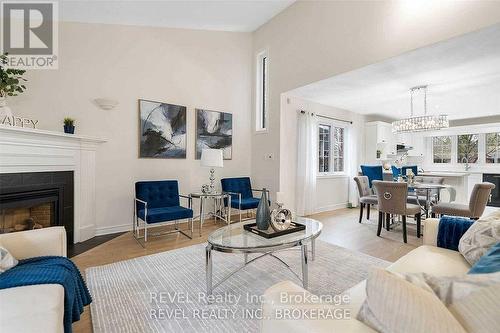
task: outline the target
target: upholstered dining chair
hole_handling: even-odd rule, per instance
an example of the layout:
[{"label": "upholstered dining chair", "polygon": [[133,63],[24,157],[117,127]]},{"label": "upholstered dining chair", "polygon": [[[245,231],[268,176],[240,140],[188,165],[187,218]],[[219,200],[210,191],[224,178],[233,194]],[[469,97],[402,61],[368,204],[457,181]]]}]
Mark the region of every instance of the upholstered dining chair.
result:
[{"label": "upholstered dining chair", "polygon": [[407,170],[412,170],[414,175],[418,175],[418,168],[416,165],[412,166],[404,166],[401,168],[397,168],[397,167],[393,165],[391,167],[393,178],[397,178],[401,173],[402,176],[406,176],[407,172]]},{"label": "upholstered dining chair", "polygon": [[359,223],[363,222],[362,221],[363,215],[363,211],[366,206],[367,209],[367,221],[370,217],[370,206],[378,204],[377,196],[372,194],[369,185],[369,180],[367,176],[357,176],[353,179],[356,183],[358,191],[360,204],[360,208]]},{"label": "upholstered dining chair", "polygon": [[[166,180],[164,181],[140,181],[135,183],[134,216],[133,235],[143,248],[148,240],[148,226],[164,226],[166,222],[175,221],[175,230],[156,234],[155,236],[178,232],[192,239],[193,231],[193,220],[192,197],[179,194],[178,183],[176,180]],[[178,220],[188,219],[188,227],[190,225],[190,233],[189,235],[182,230],[178,228]],[[180,198],[185,198],[188,202],[188,208],[180,206]],[[140,236],[140,224],[141,220],[143,224],[144,236]],[[144,238],[144,244],[139,240]]]},{"label": "upholstered dining chair", "polygon": [[[249,177],[239,177],[235,178],[225,178],[221,179],[222,192],[231,195],[231,208],[238,209],[239,211],[239,221],[242,222],[242,211],[245,210],[246,211],[257,208],[260,201],[260,198],[253,197],[253,192],[261,192],[264,190],[258,189],[252,189],[251,182]],[[267,190],[268,197],[269,199],[269,193]],[[224,203],[227,205],[227,202]]]},{"label": "upholstered dining chair", "polygon": [[403,237],[404,243],[407,243],[407,233],[406,216],[414,216],[417,223],[417,237],[420,237],[421,227],[421,209],[419,205],[407,203],[408,189],[407,183],[403,182],[379,181],[374,181],[373,185],[376,190],[378,201],[379,219],[378,221],[377,236],[380,236],[385,214],[386,222],[386,229],[389,230],[389,223],[388,214],[395,216],[399,214],[402,218]]},{"label": "upholstered dining chair", "polygon": [[379,165],[377,166],[361,165],[360,167],[363,176],[367,176],[369,180],[369,187],[372,188],[372,182],[375,180],[383,180],[383,167]]},{"label": "upholstered dining chair", "polygon": [[469,204],[447,203],[438,203],[432,207],[432,216],[441,215],[448,215],[466,217],[473,219],[479,219],[483,213],[490,197],[491,192],[495,187],[494,183],[484,182],[483,183],[475,184],[469,199]]},{"label": "upholstered dining chair", "polygon": [[[427,195],[426,190],[417,190],[413,191],[415,195],[408,197],[408,202],[411,203],[418,204],[422,207],[426,207]],[[413,179],[417,183],[426,184],[430,184],[443,185],[445,180],[444,177],[430,176],[417,176]],[[431,189],[430,192],[430,201],[431,205],[435,204],[439,201],[440,195],[440,189]],[[427,218],[430,212],[425,209],[424,208]],[[418,202],[416,201],[418,197]]]}]

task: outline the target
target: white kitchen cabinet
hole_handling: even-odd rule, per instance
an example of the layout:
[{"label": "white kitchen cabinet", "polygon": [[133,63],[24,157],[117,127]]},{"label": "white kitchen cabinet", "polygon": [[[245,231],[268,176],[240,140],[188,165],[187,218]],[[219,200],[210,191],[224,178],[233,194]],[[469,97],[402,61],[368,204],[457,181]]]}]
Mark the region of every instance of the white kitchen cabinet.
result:
[{"label": "white kitchen cabinet", "polygon": [[[392,126],[391,124],[379,121],[374,122],[369,122],[365,124],[365,161],[368,163],[375,163],[378,161],[386,159],[388,155],[396,155],[396,142],[395,137],[392,133]],[[377,159],[377,150],[381,150],[381,157]]]}]

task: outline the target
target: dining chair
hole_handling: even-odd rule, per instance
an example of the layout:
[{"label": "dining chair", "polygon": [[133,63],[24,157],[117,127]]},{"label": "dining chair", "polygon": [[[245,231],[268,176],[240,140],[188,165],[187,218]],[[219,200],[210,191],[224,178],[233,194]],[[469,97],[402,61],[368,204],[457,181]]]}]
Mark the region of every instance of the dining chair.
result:
[{"label": "dining chair", "polygon": [[363,215],[363,211],[366,206],[367,210],[367,221],[370,217],[370,209],[371,205],[377,205],[378,203],[377,196],[372,194],[369,185],[369,180],[367,176],[357,176],[353,178],[356,183],[358,191],[360,204],[360,208],[359,223],[363,222],[362,221]]},{"label": "dining chair", "polygon": [[381,165],[376,166],[362,165],[360,166],[362,173],[363,176],[367,176],[369,181],[369,187],[372,188],[372,184],[374,180],[383,180],[383,169]]},{"label": "dining chair", "polygon": [[403,238],[404,243],[407,243],[407,233],[406,216],[412,216],[415,218],[417,225],[417,237],[420,237],[421,227],[421,207],[418,205],[407,203],[408,189],[407,183],[403,182],[379,181],[374,181],[373,185],[376,191],[378,199],[378,205],[379,215],[377,232],[377,236],[380,236],[384,219],[384,213],[386,220],[386,229],[389,230],[388,214],[395,216],[399,214],[402,218]]},{"label": "dining chair", "polygon": [[475,184],[469,199],[469,204],[447,203],[438,203],[432,207],[432,216],[441,215],[448,215],[466,217],[476,220],[480,218],[484,211],[490,197],[491,192],[495,187],[494,183],[484,182],[483,183]]},{"label": "dining chair", "polygon": [[418,166],[414,165],[415,166],[404,166],[401,168],[397,168],[396,166],[392,165],[391,167],[393,178],[397,178],[401,173],[402,176],[406,176],[408,168],[412,170],[414,175],[418,175]]},{"label": "dining chair", "polygon": [[[408,202],[411,203],[418,204],[422,207],[427,207],[427,190],[416,189],[414,192],[414,196],[408,196]],[[428,176],[417,176],[413,179],[416,183],[427,184],[443,185],[445,180],[444,177]],[[440,189],[432,189],[429,191],[430,201],[431,206],[435,204],[439,201],[440,195]],[[429,209],[424,208],[427,218],[429,214]]]}]

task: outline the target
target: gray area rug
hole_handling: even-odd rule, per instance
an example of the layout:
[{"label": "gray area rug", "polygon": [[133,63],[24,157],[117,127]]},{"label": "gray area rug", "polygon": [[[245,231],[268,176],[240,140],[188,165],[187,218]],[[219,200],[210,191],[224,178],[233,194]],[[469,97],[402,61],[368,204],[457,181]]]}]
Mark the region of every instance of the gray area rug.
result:
[{"label": "gray area rug", "polygon": [[[204,244],[197,245],[97,267],[91,267],[86,270],[86,280],[93,298],[91,313],[94,332],[259,332],[259,298],[267,288],[281,281],[290,280],[300,285],[300,281],[277,259],[267,256],[254,261],[224,282],[214,290],[215,301],[209,304],[206,299],[205,260]],[[387,267],[389,262],[320,241],[316,241],[316,259],[309,262],[309,290],[315,294],[328,295],[338,294],[364,280],[372,267]],[[226,254],[213,251],[213,278],[215,283],[243,264],[243,254]],[[276,255],[287,262],[296,273],[301,274],[300,250],[283,251]]]}]

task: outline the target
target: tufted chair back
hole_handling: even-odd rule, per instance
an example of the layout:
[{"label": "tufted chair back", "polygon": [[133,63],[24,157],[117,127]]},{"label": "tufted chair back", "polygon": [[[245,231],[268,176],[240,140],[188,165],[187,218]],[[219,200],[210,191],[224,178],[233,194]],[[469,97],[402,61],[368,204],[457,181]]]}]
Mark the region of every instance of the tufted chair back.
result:
[{"label": "tufted chair back", "polygon": [[369,185],[369,180],[367,176],[355,176],[354,179],[356,183],[358,191],[359,196],[360,198],[363,197],[371,195],[371,191]]},{"label": "tufted chair back", "polygon": [[406,182],[381,181],[373,180],[373,185],[376,191],[378,199],[378,208],[381,212],[399,215],[406,215],[406,210],[407,196],[408,186]]},{"label": "tufted chair back", "polygon": [[472,218],[477,218],[481,217],[484,211],[490,196],[491,192],[495,187],[494,183],[484,182],[483,183],[475,184],[473,189],[471,195],[469,202],[469,208],[472,213]]},{"label": "tufted chair back", "polygon": [[376,166],[362,165],[360,167],[363,175],[368,177],[369,181],[369,185],[371,189],[372,186],[372,182],[375,180],[383,180],[383,169],[381,165]]},{"label": "tufted chair back", "polygon": [[[415,178],[415,182],[426,184],[436,184],[440,185],[444,184],[444,177],[426,176],[416,176]],[[417,194],[420,195],[425,196],[426,194],[426,190],[416,190]],[[435,189],[431,189],[431,195],[437,195],[439,191],[439,190]]]},{"label": "tufted chair back", "polygon": [[[252,192],[251,182],[249,177],[239,177],[237,178],[225,178],[221,179],[222,191],[226,192],[230,192],[241,193],[242,199],[249,198],[253,197]],[[237,196],[233,196],[232,195],[233,199],[237,199]]]},{"label": "tufted chair back", "polygon": [[[178,184],[178,180],[166,180],[164,181],[140,181],[135,184],[136,197],[141,200],[148,202],[148,208],[156,208],[176,206],[180,205]],[[143,208],[138,205],[138,208]]]}]

